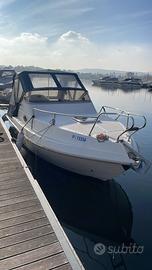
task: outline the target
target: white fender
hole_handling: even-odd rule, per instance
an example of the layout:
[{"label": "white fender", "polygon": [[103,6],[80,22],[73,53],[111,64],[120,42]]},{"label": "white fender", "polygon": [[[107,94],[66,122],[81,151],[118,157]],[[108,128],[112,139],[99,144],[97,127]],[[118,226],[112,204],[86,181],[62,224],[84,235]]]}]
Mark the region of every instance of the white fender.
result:
[{"label": "white fender", "polygon": [[18,134],[16,142],[16,146],[17,146],[19,150],[21,149],[24,141],[24,134],[22,129]]}]

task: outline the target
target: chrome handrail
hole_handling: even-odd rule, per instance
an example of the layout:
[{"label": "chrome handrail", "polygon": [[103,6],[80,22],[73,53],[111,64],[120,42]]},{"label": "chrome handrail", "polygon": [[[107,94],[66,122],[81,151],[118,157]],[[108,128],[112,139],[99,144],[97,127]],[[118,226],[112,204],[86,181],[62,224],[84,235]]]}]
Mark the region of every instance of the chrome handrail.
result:
[{"label": "chrome handrail", "polygon": [[105,114],[105,108],[102,106],[97,117],[96,118],[96,119],[89,133],[89,136],[91,136],[91,134],[95,126],[98,121],[98,120],[101,115],[102,113],[103,115],[102,111],[103,109]]},{"label": "chrome handrail", "polygon": [[98,115],[99,114],[95,115],[90,114],[92,115],[86,114],[88,115],[82,114],[84,115],[78,114],[69,114],[57,112],[51,111],[42,110],[42,109],[33,108],[33,111],[38,111],[44,113],[50,114],[53,115],[51,114],[56,115],[64,116],[71,117],[78,117],[82,118],[80,117],[89,118],[96,118]]},{"label": "chrome handrail", "polygon": [[[129,132],[133,132],[128,137],[128,141],[130,140],[131,136],[137,132],[138,131],[142,129],[146,126],[147,122],[146,117],[143,115],[138,114],[130,112],[123,110],[123,111],[117,108],[106,106],[102,106],[102,107],[115,110],[120,112],[116,118],[115,117],[115,121],[116,119],[117,121],[120,116],[125,116],[127,119],[126,126],[126,130],[121,133],[117,138],[117,142],[121,141],[120,140],[120,138],[124,133]],[[135,121],[134,117],[139,117],[143,118],[143,125],[138,127],[139,126],[135,126]],[[132,124],[130,128],[127,126],[129,126],[129,122],[130,118],[132,120]]]},{"label": "chrome handrail", "polygon": [[[50,114],[53,115],[53,125],[55,125],[56,116],[58,115],[63,116],[77,118],[90,118],[95,119],[95,120],[88,135],[91,136],[92,132],[96,125],[101,115],[116,115],[116,117],[113,121],[117,121],[121,116],[126,117],[127,121],[126,124],[126,128],[117,138],[117,142],[119,142],[122,135],[126,133],[127,132],[133,132],[128,137],[128,141],[130,140],[131,136],[137,132],[145,127],[147,122],[145,116],[133,113],[128,112],[124,110],[119,110],[121,109],[107,106],[102,106],[98,114],[94,115],[88,115],[82,114],[84,115],[78,114],[71,114],[56,112],[52,112],[40,109],[34,108],[33,109],[33,114],[34,116],[34,111],[38,111],[44,113]],[[144,119],[144,121],[143,125],[138,127],[136,125],[135,127],[135,122],[134,117],[136,117],[136,116]],[[119,112],[107,112],[106,109],[111,109],[117,111]],[[129,126],[129,122],[131,119],[132,123],[130,127]]]}]

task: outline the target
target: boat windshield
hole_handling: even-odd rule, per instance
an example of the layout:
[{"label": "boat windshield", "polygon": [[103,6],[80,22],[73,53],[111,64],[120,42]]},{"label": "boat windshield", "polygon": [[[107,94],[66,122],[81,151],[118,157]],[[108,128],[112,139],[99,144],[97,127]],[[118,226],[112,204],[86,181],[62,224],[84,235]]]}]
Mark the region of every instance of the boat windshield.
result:
[{"label": "boat windshield", "polygon": [[55,74],[46,73],[42,74],[36,73],[37,74],[33,73],[29,74],[30,79],[32,83],[34,89],[36,89],[43,88],[41,89],[48,88],[56,88],[60,87],[61,88],[80,89],[82,88],[76,76],[72,74]]}]

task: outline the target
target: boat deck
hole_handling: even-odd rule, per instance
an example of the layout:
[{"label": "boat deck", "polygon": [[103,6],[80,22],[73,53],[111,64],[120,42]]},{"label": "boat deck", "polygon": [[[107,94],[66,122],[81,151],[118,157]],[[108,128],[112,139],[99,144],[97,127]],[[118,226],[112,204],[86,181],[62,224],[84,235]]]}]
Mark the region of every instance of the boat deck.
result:
[{"label": "boat deck", "polygon": [[5,270],[15,269],[20,270],[42,270],[55,269],[57,270],[84,269],[58,221],[52,209],[48,203],[43,193],[36,180],[32,176],[17,148],[12,143],[10,140],[9,134],[2,122],[0,122],[0,133],[4,133],[0,137],[0,269]]},{"label": "boat deck", "polygon": [[[97,123],[94,128],[91,134],[91,136],[96,138],[97,135],[101,133],[103,133],[109,136],[109,138],[115,141],[116,141],[118,137],[125,129],[123,125],[119,122],[115,121],[105,121],[105,120],[100,123]],[[81,122],[64,125],[61,126],[62,129],[69,131],[78,133],[83,135],[88,136],[90,132],[94,122],[92,120],[91,123],[87,122]],[[127,137],[125,133],[122,137],[122,138],[127,139]]]}]

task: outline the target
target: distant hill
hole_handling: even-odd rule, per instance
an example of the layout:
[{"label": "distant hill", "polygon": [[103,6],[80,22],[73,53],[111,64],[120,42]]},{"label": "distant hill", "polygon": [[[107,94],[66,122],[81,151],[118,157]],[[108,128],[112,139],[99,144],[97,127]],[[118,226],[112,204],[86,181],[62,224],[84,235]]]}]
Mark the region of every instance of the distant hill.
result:
[{"label": "distant hill", "polygon": [[35,70],[42,70],[44,69],[40,67],[30,66],[25,66],[21,65],[15,66],[8,65],[10,66],[0,65],[0,69],[5,69],[3,68],[10,69],[14,69],[17,71],[15,72],[20,72],[24,70],[32,70],[30,71]]},{"label": "distant hill", "polygon": [[82,69],[76,70],[76,72],[85,73],[100,74],[112,74],[119,75],[123,75],[127,73],[133,73],[137,75],[141,75],[145,74],[145,72],[141,72],[131,71],[132,72],[128,71],[124,71],[118,70],[107,69],[93,68],[84,68],[86,69]]},{"label": "distant hill", "polygon": [[83,69],[76,70],[77,72],[86,73],[90,73],[94,74],[101,73],[99,74],[107,73],[112,73],[117,72],[121,73],[119,72],[124,73],[123,71],[108,70],[104,69],[94,68],[87,68]]}]

